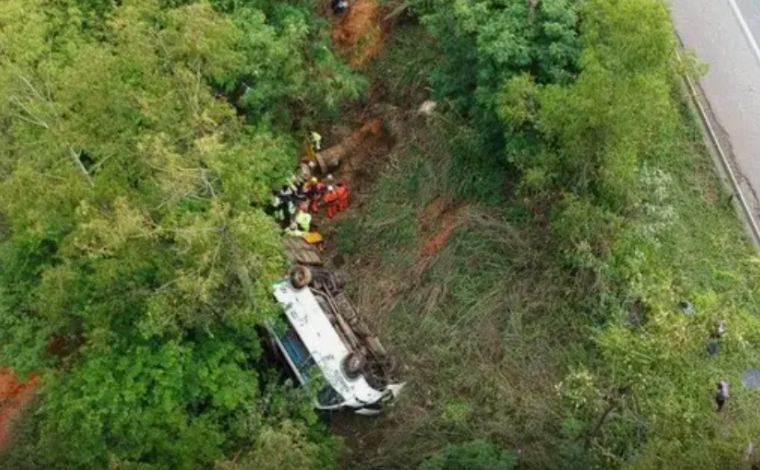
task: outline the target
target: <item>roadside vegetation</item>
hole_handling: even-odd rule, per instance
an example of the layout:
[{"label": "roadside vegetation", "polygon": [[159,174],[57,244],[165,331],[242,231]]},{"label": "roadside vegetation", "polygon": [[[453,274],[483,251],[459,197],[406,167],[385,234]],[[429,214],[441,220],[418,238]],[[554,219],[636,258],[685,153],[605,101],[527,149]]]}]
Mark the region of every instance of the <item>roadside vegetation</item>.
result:
[{"label": "roadside vegetation", "polygon": [[[401,104],[424,89],[413,73],[386,74],[396,64],[412,61],[414,70],[428,70],[433,94],[445,111],[410,126],[410,138],[397,148],[370,194],[366,208],[339,227],[341,248],[351,254],[356,295],[365,310],[376,310],[375,328],[402,359],[410,386],[397,411],[379,425],[351,420],[366,447],[355,444],[347,465],[387,469],[402,461],[408,468],[452,450],[448,447],[486,439],[515,455],[520,468],[734,468],[753,463],[759,394],[742,386],[742,372],[758,365],[758,259],[717,176],[683,92],[678,74],[694,70],[693,64],[677,62],[666,5],[660,1],[598,0],[583,2],[499,2],[411,2],[421,23],[399,26],[385,56],[369,74],[393,91],[386,97]],[[717,414],[713,400],[718,380],[728,380],[733,386],[728,408]],[[728,325],[717,355],[708,355],[710,336],[721,319]],[[695,306],[691,316],[678,308],[684,299]]]},{"label": "roadside vegetation", "polygon": [[[0,7],[0,365],[23,377],[33,373],[39,391],[0,458],[1,468],[196,468],[241,469],[416,468],[422,470],[540,468],[739,468],[759,463],[760,393],[741,386],[744,370],[760,366],[760,260],[745,236],[706,150],[678,78],[697,69],[676,59],[666,3],[659,0],[412,0],[390,26],[376,24],[400,2],[361,2],[373,34],[351,46],[331,47],[326,3],[307,0],[122,0],[4,0]],[[258,326],[276,311],[268,286],[287,269],[277,226],[263,212],[272,184],[282,184],[294,167],[305,131],[374,109],[382,105],[396,142],[389,154],[364,160],[363,173],[352,180],[353,210],[325,229],[346,262],[351,297],[396,358],[407,387],[396,407],[377,419],[335,414],[329,418],[334,434],[312,409],[308,393],[293,388],[265,358]],[[713,401],[717,380],[730,381],[731,398],[719,414]],[[425,116],[416,109],[426,99],[436,100],[436,111]],[[718,341],[709,337],[720,320],[728,330]],[[718,342],[718,354],[708,355],[708,342]]]}]

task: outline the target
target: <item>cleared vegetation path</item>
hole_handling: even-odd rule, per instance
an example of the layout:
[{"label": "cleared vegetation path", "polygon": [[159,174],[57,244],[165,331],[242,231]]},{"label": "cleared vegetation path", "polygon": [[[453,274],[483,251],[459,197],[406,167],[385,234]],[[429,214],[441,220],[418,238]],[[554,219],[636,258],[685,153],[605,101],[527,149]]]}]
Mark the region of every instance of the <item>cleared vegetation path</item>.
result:
[{"label": "cleared vegetation path", "polygon": [[760,222],[760,131],[760,30],[760,6],[752,0],[671,0],[672,17],[677,32],[687,49],[695,52],[700,60],[709,64],[709,71],[699,82],[712,111],[714,122],[720,130],[719,137],[732,162],[743,194],[750,205],[756,222]]}]

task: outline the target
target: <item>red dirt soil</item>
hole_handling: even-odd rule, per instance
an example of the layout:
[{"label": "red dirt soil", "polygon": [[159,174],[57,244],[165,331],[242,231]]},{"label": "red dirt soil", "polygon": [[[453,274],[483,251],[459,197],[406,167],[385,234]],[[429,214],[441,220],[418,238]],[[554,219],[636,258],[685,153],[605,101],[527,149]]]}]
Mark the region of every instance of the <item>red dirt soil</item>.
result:
[{"label": "red dirt soil", "polygon": [[440,249],[444,247],[454,232],[465,222],[461,216],[464,208],[462,205],[447,205],[443,199],[437,198],[427,206],[420,217],[420,223],[423,233],[429,232],[434,224],[437,226],[437,230],[425,240],[420,253],[420,258],[424,259],[429,258],[436,254]]},{"label": "red dirt soil", "polygon": [[375,117],[365,121],[362,126],[338,144],[332,146],[318,153],[322,159],[328,161],[337,159],[343,163],[352,157],[357,153],[376,153],[374,150],[379,147],[386,147],[385,142],[387,138],[381,118]]},{"label": "red dirt soil", "polygon": [[430,202],[419,218],[420,226],[423,232],[427,232],[431,229],[431,225],[446,211],[446,202],[440,197]]},{"label": "red dirt soil", "polygon": [[0,452],[4,451],[10,442],[13,424],[33,398],[38,384],[38,377],[33,375],[29,377],[26,383],[20,383],[10,369],[6,368],[0,368]]},{"label": "red dirt soil", "polygon": [[336,176],[352,188],[356,182],[368,173],[372,173],[374,164],[373,158],[382,156],[388,153],[394,144],[393,139],[386,130],[383,119],[378,117],[374,117],[364,121],[362,125],[339,143],[320,152],[321,156],[326,160],[339,159],[341,164]]},{"label": "red dirt soil", "polygon": [[358,0],[333,24],[332,35],[333,43],[339,51],[350,55],[350,64],[355,67],[360,67],[366,64],[379,55],[383,48],[385,38],[385,34],[381,25],[381,8],[376,0]]}]

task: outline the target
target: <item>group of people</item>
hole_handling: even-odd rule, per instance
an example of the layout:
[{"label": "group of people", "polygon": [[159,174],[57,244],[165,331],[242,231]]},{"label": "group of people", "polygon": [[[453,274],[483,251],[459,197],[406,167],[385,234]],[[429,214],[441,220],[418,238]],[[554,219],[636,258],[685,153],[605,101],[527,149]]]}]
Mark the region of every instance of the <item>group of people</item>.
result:
[{"label": "group of people", "polygon": [[[726,332],[726,325],[723,320],[719,320],[709,335],[710,339],[707,348],[708,355],[712,357],[718,354],[720,350],[720,343]],[[729,398],[729,384],[726,380],[721,380],[716,383],[716,389],[715,401],[718,412],[722,411]],[[681,300],[678,304],[678,309],[686,315],[691,316],[695,314],[696,310],[693,304],[687,300]]]},{"label": "group of people", "polygon": [[[711,340],[708,344],[708,353],[711,357],[715,355],[720,351],[719,342],[722,339],[726,332],[725,321],[719,320],[710,335]],[[725,404],[729,397],[729,384],[726,380],[721,380],[716,383],[717,389],[715,400],[718,412],[722,411]]]},{"label": "group of people", "polygon": [[[349,202],[349,189],[344,182],[338,181],[329,173],[323,180],[316,175],[317,166],[313,159],[305,158],[302,162],[297,174],[291,177],[289,183],[272,192],[270,211],[288,234],[301,236],[313,231],[312,214],[318,213],[321,207],[325,207],[327,219],[331,219],[348,208]],[[313,131],[309,136],[310,144],[316,150],[321,150],[321,136]]]}]

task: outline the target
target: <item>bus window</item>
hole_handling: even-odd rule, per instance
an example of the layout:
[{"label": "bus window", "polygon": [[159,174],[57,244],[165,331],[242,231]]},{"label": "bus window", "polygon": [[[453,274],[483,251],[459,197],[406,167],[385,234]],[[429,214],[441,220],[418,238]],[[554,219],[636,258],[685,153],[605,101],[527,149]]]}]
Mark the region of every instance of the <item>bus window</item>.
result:
[{"label": "bus window", "polygon": [[330,407],[338,405],[343,402],[343,398],[327,383],[319,392],[317,398],[319,405],[326,407]]}]

